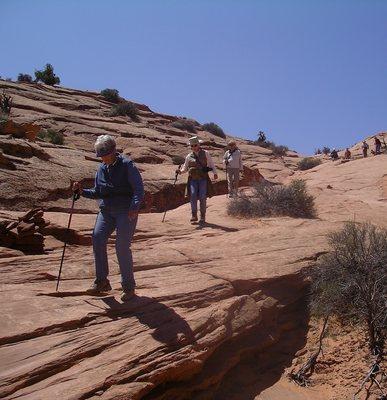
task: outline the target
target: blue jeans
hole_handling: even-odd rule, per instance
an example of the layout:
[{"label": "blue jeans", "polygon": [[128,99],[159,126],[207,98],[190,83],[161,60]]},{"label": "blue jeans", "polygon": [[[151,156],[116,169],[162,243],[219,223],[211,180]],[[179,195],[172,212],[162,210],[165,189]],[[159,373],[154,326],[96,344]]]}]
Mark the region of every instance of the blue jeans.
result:
[{"label": "blue jeans", "polygon": [[131,243],[135,230],[137,222],[137,218],[129,221],[128,212],[118,212],[101,210],[97,217],[93,233],[93,248],[95,261],[96,275],[96,280],[102,281],[107,279],[109,271],[107,253],[107,243],[111,234],[116,230],[116,238],[115,247],[121,275],[121,282],[123,290],[128,291],[135,288],[135,283],[133,271],[133,263],[131,247]]},{"label": "blue jeans", "polygon": [[197,214],[197,201],[199,198],[200,204],[200,208],[201,214],[205,214],[206,209],[207,187],[207,179],[190,179],[190,196],[191,208],[192,214]]}]

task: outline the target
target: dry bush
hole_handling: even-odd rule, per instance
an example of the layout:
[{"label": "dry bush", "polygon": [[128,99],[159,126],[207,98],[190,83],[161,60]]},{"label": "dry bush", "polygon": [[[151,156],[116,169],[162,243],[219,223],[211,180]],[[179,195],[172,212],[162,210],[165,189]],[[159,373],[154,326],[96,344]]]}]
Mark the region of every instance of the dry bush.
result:
[{"label": "dry bush", "polygon": [[305,158],[304,158],[298,162],[298,168],[301,170],[307,170],[315,167],[316,166],[321,164],[321,160],[317,158],[309,157]]},{"label": "dry bush", "polygon": [[202,129],[211,133],[216,136],[223,138],[226,138],[226,136],[222,128],[216,124],[212,122],[208,123],[206,123],[202,125]]},{"label": "dry bush", "polygon": [[127,101],[126,101],[119,104],[113,106],[110,113],[110,116],[129,116],[133,121],[138,122],[140,119],[138,115],[138,111],[137,108],[134,103]]},{"label": "dry bush", "polygon": [[200,126],[200,125],[197,121],[190,119],[181,118],[171,123],[171,126],[175,127],[175,128],[187,131],[191,133],[196,133],[196,127]]},{"label": "dry bush", "polygon": [[330,252],[323,256],[312,273],[311,312],[317,316],[335,315],[344,324],[361,324],[367,328],[370,349],[375,354],[382,354],[385,342],[387,322],[387,229],[378,228],[373,225],[366,223],[357,224],[353,222],[345,223],[344,229],[329,235]]},{"label": "dry bush", "polygon": [[242,195],[230,201],[228,205],[228,214],[235,216],[250,217],[279,216],[286,216],[306,218],[314,218],[316,214],[313,197],[307,193],[305,181],[301,180],[294,180],[291,184],[287,186],[264,183],[256,184],[252,189],[252,195]]},{"label": "dry bush", "polygon": [[0,113],[4,115],[9,115],[11,111],[12,105],[13,100],[11,96],[7,95],[6,92],[3,92],[0,96]]},{"label": "dry bush", "polygon": [[19,73],[18,76],[17,81],[20,82],[32,83],[32,79],[31,75],[27,74]]},{"label": "dry bush", "polygon": [[61,133],[51,129],[47,129],[49,130],[44,130],[38,133],[37,137],[42,140],[46,142],[52,143],[58,145],[63,145],[64,141],[64,135]]},{"label": "dry bush", "polygon": [[114,103],[118,103],[120,100],[119,91],[116,89],[111,89],[107,88],[103,90],[99,93],[108,101]]}]

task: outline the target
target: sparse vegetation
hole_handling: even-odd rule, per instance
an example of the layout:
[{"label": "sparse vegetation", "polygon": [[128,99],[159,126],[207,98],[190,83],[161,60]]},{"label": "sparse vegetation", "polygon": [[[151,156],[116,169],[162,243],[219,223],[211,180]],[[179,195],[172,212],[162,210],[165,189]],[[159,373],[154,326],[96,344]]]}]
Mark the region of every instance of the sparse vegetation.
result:
[{"label": "sparse vegetation", "polygon": [[273,142],[272,141],[268,141],[264,132],[259,130],[258,135],[258,139],[255,141],[253,141],[253,144],[256,145],[266,148],[270,149],[273,153],[273,155],[278,156],[285,156],[287,151],[290,149],[286,146],[281,145],[277,145]]},{"label": "sparse vegetation", "polygon": [[228,205],[228,213],[233,216],[252,217],[277,216],[286,216],[306,218],[314,218],[316,214],[313,197],[307,193],[305,181],[301,180],[293,180],[289,186],[278,185],[274,185],[266,183],[258,183],[252,189],[252,195],[242,195],[238,198],[234,198]]},{"label": "sparse vegetation", "polygon": [[119,91],[116,89],[111,89],[107,88],[103,90],[99,93],[108,101],[114,103],[118,103],[120,100]]},{"label": "sparse vegetation", "polygon": [[216,124],[212,122],[208,123],[206,123],[202,125],[202,129],[207,131],[215,135],[216,136],[223,138],[226,138],[226,136],[222,128]]},{"label": "sparse vegetation", "polygon": [[19,73],[17,80],[19,82],[23,82],[32,83],[32,79],[31,75],[27,74],[25,74]]},{"label": "sparse vegetation", "polygon": [[124,101],[126,102],[123,102],[113,106],[110,113],[111,116],[126,116],[130,117],[133,121],[138,122],[140,119],[138,115],[138,111],[137,108],[134,103],[128,101]]},{"label": "sparse vegetation", "polygon": [[324,317],[329,315],[336,316],[344,325],[359,324],[366,327],[369,345],[373,355],[383,354],[386,336],[387,314],[387,230],[367,223],[358,224],[354,222],[345,223],[344,229],[329,235],[330,252],[323,256],[312,274],[311,312],[315,315]]},{"label": "sparse vegetation", "polygon": [[7,95],[5,91],[4,90],[0,96],[0,113],[2,114],[9,115],[11,111],[12,107],[12,102],[13,100],[11,96]]},{"label": "sparse vegetation", "polygon": [[49,130],[43,130],[36,136],[40,139],[47,142],[58,145],[63,145],[64,141],[64,135],[61,133],[51,129],[47,129]]},{"label": "sparse vegetation", "polygon": [[191,133],[196,133],[196,127],[201,125],[196,121],[191,119],[189,119],[181,118],[171,123],[171,127],[172,126],[179,129],[187,131]]},{"label": "sparse vegetation", "polygon": [[40,82],[40,81],[48,85],[52,85],[52,86],[60,83],[60,78],[54,74],[54,69],[52,65],[47,63],[44,70],[36,70],[35,72],[36,82]]},{"label": "sparse vegetation", "polygon": [[316,166],[321,164],[321,160],[317,158],[309,157],[305,158],[304,158],[298,162],[298,167],[301,170],[307,170],[315,167]]}]

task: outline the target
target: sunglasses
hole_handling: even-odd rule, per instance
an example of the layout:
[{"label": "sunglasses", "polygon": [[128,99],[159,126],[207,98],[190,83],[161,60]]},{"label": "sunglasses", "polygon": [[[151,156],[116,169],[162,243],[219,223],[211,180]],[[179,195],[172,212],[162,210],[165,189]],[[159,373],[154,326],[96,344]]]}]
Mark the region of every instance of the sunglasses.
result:
[{"label": "sunglasses", "polygon": [[191,145],[191,148],[199,147],[199,144],[193,144],[195,145]]}]

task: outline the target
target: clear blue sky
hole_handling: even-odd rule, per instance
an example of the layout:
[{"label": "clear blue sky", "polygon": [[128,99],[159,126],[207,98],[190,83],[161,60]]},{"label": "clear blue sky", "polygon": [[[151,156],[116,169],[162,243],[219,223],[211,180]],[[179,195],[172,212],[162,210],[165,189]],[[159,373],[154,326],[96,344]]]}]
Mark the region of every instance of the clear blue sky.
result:
[{"label": "clear blue sky", "polygon": [[52,63],[64,86],[98,91],[105,88],[116,88],[126,98],[147,104],[156,111],[195,118],[200,122],[217,122],[227,133],[255,140],[258,130],[264,130],[269,139],[304,153],[311,153],[319,146],[342,147],[350,145],[368,135],[387,129],[387,0],[184,0],[62,0],[0,0],[0,76],[16,78],[19,72],[31,74],[48,62]]}]

